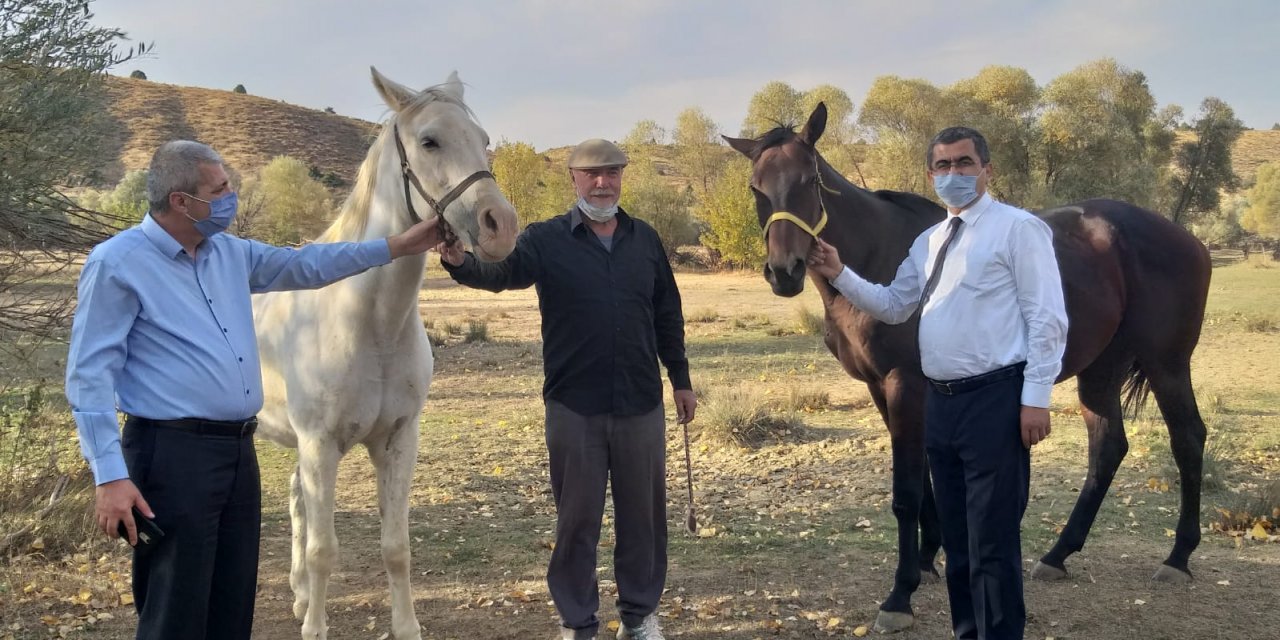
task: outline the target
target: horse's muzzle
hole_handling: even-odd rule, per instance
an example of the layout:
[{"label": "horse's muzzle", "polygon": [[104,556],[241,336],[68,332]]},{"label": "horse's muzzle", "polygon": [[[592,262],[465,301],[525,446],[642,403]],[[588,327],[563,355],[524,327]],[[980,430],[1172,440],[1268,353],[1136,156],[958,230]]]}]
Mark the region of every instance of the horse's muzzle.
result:
[{"label": "horse's muzzle", "polygon": [[794,297],[803,291],[806,273],[804,262],[801,258],[794,258],[780,268],[768,260],[764,266],[764,277],[770,284],[775,295],[786,297]]}]

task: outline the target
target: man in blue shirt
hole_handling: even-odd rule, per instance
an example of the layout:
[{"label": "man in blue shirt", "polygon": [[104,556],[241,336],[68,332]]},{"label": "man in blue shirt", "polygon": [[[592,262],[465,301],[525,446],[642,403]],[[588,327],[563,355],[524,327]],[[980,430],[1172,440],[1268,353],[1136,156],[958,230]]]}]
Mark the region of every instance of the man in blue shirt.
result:
[{"label": "man in blue shirt", "polygon": [[[81,274],[68,359],[66,392],[78,428],[82,451],[96,479],[96,522],[109,537],[123,524],[134,550],[133,589],[139,620],[137,638],[190,639],[249,638],[255,597],[260,524],[260,485],[252,437],[263,396],[250,293],[321,287],[405,255],[420,254],[440,241],[434,218],[397,235],[360,243],[313,244],[294,251],[224,234],[235,216],[237,200],[221,158],[208,146],[187,140],[162,144],[151,160],[147,182],[150,211],[141,223],[100,244],[90,253]],[[165,536],[140,545],[132,507],[155,521]],[[122,437],[117,423],[117,408],[127,415]]]}]

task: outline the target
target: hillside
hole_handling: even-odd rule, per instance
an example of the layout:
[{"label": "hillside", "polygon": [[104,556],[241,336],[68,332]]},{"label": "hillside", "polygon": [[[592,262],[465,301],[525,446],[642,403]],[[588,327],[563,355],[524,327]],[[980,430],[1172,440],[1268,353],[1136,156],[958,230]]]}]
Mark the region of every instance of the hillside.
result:
[{"label": "hillside", "polygon": [[[174,138],[196,139],[212,145],[241,175],[252,173],[277,155],[291,155],[325,173],[330,172],[350,183],[378,126],[374,123],[306,108],[266,98],[227,91],[172,85],[112,76],[107,81],[116,127],[108,157],[117,159],[106,166],[103,182],[115,184],[127,170],[145,169],[156,146]],[[1246,130],[1238,141],[1234,151],[1233,162],[1236,173],[1248,183],[1261,163],[1280,160],[1280,130]],[[675,184],[686,184],[689,178],[677,175],[668,148],[655,153],[661,172]],[[542,151],[552,166],[562,167],[570,148],[560,147]],[[1178,140],[1182,142],[1194,134],[1180,131]],[[864,167],[864,171],[874,173],[873,167]]]},{"label": "hillside", "polygon": [[126,171],[146,168],[155,149],[163,142],[174,139],[194,139],[209,144],[219,152],[232,168],[244,175],[252,173],[278,155],[289,155],[317,168],[322,172],[332,172],[350,184],[377,128],[373,123],[293,105],[270,99],[227,91],[178,86],[128,78],[108,77],[107,89],[111,100],[110,110],[116,124],[108,157],[117,159],[106,167],[103,180],[114,185]]},{"label": "hillside", "polygon": [[1268,162],[1280,161],[1280,130],[1246,130],[1237,141],[1233,149],[1232,163],[1234,172],[1246,183],[1251,182],[1261,164]]}]

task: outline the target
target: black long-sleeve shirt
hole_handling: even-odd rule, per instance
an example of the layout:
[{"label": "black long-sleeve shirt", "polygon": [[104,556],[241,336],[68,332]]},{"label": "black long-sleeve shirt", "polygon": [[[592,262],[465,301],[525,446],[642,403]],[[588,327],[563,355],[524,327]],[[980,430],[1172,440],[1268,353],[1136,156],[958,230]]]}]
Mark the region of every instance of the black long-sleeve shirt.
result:
[{"label": "black long-sleeve shirt", "polygon": [[494,291],[536,287],[542,321],[544,373],[543,397],[561,403],[579,414],[632,416],[647,413],[663,401],[658,359],[665,365],[674,389],[691,389],[680,297],[664,248],[654,228],[619,209],[611,249],[607,251],[575,207],[564,215],[529,225],[519,236],[514,250],[503,262],[483,263],[467,252],[464,263],[456,267],[441,261],[454,280],[466,286]]}]

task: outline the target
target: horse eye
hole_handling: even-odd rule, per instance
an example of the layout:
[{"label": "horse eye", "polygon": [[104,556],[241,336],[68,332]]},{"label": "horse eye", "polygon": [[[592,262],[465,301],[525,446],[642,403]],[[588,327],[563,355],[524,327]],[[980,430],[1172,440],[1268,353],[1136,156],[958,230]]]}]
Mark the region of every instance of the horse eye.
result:
[{"label": "horse eye", "polygon": [[422,148],[430,149],[434,149],[439,147],[438,143],[433,139],[428,137],[424,137],[421,141]]}]

